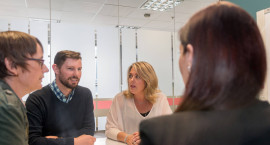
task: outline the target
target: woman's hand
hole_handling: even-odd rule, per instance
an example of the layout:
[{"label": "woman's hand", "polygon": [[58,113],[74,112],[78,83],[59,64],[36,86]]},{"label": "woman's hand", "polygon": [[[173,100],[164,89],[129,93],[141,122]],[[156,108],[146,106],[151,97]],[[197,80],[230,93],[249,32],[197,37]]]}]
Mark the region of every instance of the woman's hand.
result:
[{"label": "woman's hand", "polygon": [[135,132],[134,134],[133,132],[133,145],[139,145],[141,141],[140,137],[139,132]]},{"label": "woman's hand", "polygon": [[124,132],[120,132],[119,134],[118,132],[117,139],[119,141],[121,141],[129,145],[139,145],[141,141],[139,134],[139,132],[135,132],[132,134],[128,134]]},{"label": "woman's hand", "polygon": [[134,139],[133,135],[128,135],[126,141],[127,144],[129,145],[133,145],[133,137]]}]

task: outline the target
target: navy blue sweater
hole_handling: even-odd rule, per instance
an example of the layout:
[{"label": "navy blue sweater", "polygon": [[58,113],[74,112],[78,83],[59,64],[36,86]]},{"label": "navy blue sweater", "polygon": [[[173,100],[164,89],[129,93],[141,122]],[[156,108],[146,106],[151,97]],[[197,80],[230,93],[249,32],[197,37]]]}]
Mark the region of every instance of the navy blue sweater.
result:
[{"label": "navy blue sweater", "polygon": [[[74,137],[77,137],[83,134],[94,135],[95,123],[94,124],[93,102],[92,95],[90,90],[86,88],[81,86],[77,86],[75,90],[74,95],[69,103],[65,103],[59,100],[48,85],[39,90],[35,91],[34,93],[30,94],[26,102],[26,106],[29,123],[29,145],[74,145]],[[44,136],[57,136],[61,138],[55,139],[48,139]]]}]

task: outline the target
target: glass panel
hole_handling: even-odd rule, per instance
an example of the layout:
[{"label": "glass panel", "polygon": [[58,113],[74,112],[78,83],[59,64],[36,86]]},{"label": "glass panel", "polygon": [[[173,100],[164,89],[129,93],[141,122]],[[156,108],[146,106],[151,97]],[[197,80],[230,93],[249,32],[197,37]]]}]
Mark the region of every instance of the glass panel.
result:
[{"label": "glass panel", "polygon": [[97,28],[98,46],[98,56],[99,60],[98,67],[98,80],[99,84],[98,95],[99,98],[113,98],[116,94],[120,92],[120,84],[119,79],[120,75],[119,60],[119,44],[118,33],[118,29],[114,27],[107,27],[103,26],[105,27],[99,27]]},{"label": "glass panel", "polygon": [[139,30],[138,33],[138,45],[139,49],[138,53],[139,57],[139,61],[146,61],[151,64],[154,68],[156,72],[159,82],[159,87],[161,91],[167,95],[172,95],[172,90],[171,81],[172,75],[171,77],[172,72],[171,57],[171,33],[169,32],[163,31],[143,30]]},{"label": "glass panel", "polygon": [[[79,85],[89,88],[92,92],[94,96],[95,93],[93,92],[95,89],[94,85],[95,81],[95,62],[94,58],[95,58],[94,36],[94,29],[90,27],[87,25],[82,24],[60,23],[52,23],[52,46],[51,50],[52,58],[52,63],[53,65],[53,60],[57,52],[63,50],[69,50],[76,51],[81,53],[82,61],[82,68],[83,66],[81,79]],[[54,73],[52,70],[51,74],[52,82],[55,78]]]},{"label": "glass panel", "polygon": [[[43,52],[43,58],[45,61],[44,63],[49,69],[50,65],[50,60],[48,48],[49,48],[48,43],[48,24],[47,22],[31,21],[30,24],[30,34],[37,37],[41,42],[43,46],[44,51]],[[50,73],[45,73],[42,82],[42,86],[44,86],[50,83]]]},{"label": "glass panel", "polygon": [[123,29],[122,32],[123,56],[123,71],[122,76],[123,74],[123,90],[127,90],[128,89],[127,80],[127,74],[128,68],[132,63],[136,62],[136,42],[135,33],[136,33],[134,29]]}]

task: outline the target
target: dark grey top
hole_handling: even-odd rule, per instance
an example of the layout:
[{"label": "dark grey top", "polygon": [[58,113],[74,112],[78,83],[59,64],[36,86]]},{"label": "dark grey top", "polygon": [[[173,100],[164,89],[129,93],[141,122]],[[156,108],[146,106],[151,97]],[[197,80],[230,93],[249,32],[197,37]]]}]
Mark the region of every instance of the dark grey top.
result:
[{"label": "dark grey top", "polygon": [[175,113],[171,115],[159,117],[143,121],[140,125],[140,132],[142,143],[141,145],[270,145],[270,107],[268,102],[257,101],[253,104],[244,108],[230,110],[196,111],[190,111]]},{"label": "dark grey top", "polygon": [[28,122],[26,114],[26,110],[23,104],[19,98],[6,82],[0,79],[0,145],[28,145]]}]

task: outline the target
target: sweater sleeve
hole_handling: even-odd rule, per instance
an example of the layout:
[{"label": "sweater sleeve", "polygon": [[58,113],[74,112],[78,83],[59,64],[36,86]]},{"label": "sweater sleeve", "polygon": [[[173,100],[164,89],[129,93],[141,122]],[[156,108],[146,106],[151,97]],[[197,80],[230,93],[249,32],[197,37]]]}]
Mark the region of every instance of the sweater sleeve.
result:
[{"label": "sweater sleeve", "polygon": [[119,128],[119,121],[117,121],[121,119],[121,116],[118,116],[117,112],[121,112],[121,109],[120,111],[118,104],[121,103],[117,101],[120,101],[116,98],[119,96],[116,96],[113,100],[111,107],[107,116],[107,120],[105,134],[108,138],[115,140],[117,140],[117,134],[122,131]]},{"label": "sweater sleeve", "polygon": [[165,94],[161,93],[161,100],[160,104],[162,107],[162,115],[172,114],[172,111],[169,105],[167,98]]},{"label": "sweater sleeve", "polygon": [[0,141],[0,145],[8,145],[12,144],[17,145],[22,145],[26,144],[27,140],[26,142],[27,137],[25,135],[26,129],[25,125],[23,121],[23,117],[21,108],[12,102],[7,102],[3,99],[0,99]]},{"label": "sweater sleeve", "polygon": [[30,94],[26,102],[27,114],[27,115],[29,122],[29,145],[74,145],[74,138],[70,137],[71,138],[65,138],[51,139],[45,138],[42,134],[43,122],[45,118],[45,106],[42,100],[38,99],[38,96],[33,95],[35,94]]},{"label": "sweater sleeve", "polygon": [[93,99],[91,91],[88,89],[86,90],[88,90],[86,102],[85,102],[87,106],[85,107],[87,108],[85,112],[85,116],[83,124],[83,127],[79,130],[79,134],[81,135],[85,134],[93,136],[94,134],[95,128],[94,113],[93,109],[94,111],[93,104]]}]

